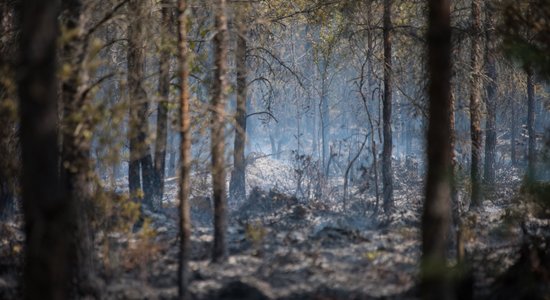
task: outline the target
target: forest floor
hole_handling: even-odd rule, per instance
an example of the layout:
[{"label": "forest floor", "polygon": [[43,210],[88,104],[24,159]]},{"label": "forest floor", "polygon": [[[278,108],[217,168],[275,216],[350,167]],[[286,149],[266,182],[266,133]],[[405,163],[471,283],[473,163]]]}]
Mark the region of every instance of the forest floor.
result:
[{"label": "forest floor", "polygon": [[[212,238],[211,214],[193,210],[192,267],[191,293],[197,299],[416,299],[421,249],[420,234],[420,217],[423,197],[422,182],[418,180],[402,180],[396,174],[395,210],[390,216],[372,215],[372,210],[366,213],[351,201],[345,214],[336,200],[302,202],[287,193],[292,167],[268,158],[261,158],[248,168],[250,195],[245,203],[231,204],[228,231],[229,258],[223,263],[210,263]],[[176,299],[177,293],[176,287],[178,259],[178,209],[173,198],[178,194],[175,180],[168,180],[167,200],[161,212],[145,212],[151,221],[148,229],[135,233],[108,233],[109,243],[98,243],[98,253],[103,263],[101,268],[102,299]],[[521,182],[513,171],[500,172],[498,186],[490,198],[485,199],[483,211],[464,215],[464,221],[470,229],[465,232],[466,252],[474,268],[476,298],[484,298],[496,277],[513,264],[517,258],[522,236],[519,225],[510,217]],[[14,265],[20,260],[22,234],[17,221],[2,224],[13,233],[9,240],[3,237],[0,251],[0,299],[14,297],[17,278]]]}]

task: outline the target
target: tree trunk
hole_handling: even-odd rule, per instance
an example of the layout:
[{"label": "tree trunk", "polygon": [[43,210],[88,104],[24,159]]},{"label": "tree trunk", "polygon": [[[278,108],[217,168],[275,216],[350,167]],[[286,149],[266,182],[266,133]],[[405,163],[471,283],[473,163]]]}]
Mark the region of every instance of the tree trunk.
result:
[{"label": "tree trunk", "polygon": [[[76,285],[79,295],[83,296],[88,294],[93,295],[98,292],[92,285],[92,277],[94,273],[93,252],[93,231],[91,227],[89,213],[92,209],[91,178],[93,170],[91,159],[91,137],[83,133],[93,131],[91,121],[82,111],[89,106],[89,99],[81,94],[83,81],[84,63],[86,52],[82,31],[82,2],[79,0],[63,1],[63,27],[75,33],[63,43],[62,63],[71,67],[66,79],[62,83],[63,124],[62,133],[62,167],[61,174],[62,184],[68,200],[74,208],[77,217],[74,226],[73,239],[76,246],[76,271]],[[79,127],[82,130],[74,130]]]},{"label": "tree trunk", "polygon": [[392,164],[392,150],[393,146],[392,139],[392,129],[391,125],[392,107],[392,39],[391,35],[392,25],[391,18],[392,0],[385,0],[384,4],[383,27],[384,53],[384,87],[383,110],[383,134],[384,138],[382,160],[383,194],[383,207],[386,214],[390,213],[394,206],[393,199],[393,187]]},{"label": "tree trunk", "polygon": [[528,108],[527,118],[528,142],[528,154],[527,179],[531,181],[535,180],[536,148],[536,134],[534,126],[535,118],[535,93],[533,76],[533,71],[531,67],[527,67],[527,82]]},{"label": "tree trunk", "polygon": [[57,114],[56,50],[58,35],[58,2],[50,0],[27,0],[22,2],[22,14],[20,52],[21,56],[18,78],[20,105],[20,131],[22,151],[22,196],[25,221],[25,248],[24,283],[25,299],[69,299],[74,263],[74,245],[68,237],[72,234],[71,227],[75,218],[70,200],[61,193],[58,169]]},{"label": "tree trunk", "polygon": [[168,164],[168,176],[172,176],[170,177],[176,176],[176,167],[177,153],[174,140],[175,134],[173,133],[171,134],[169,130],[168,135],[168,143],[170,156]]},{"label": "tree trunk", "polygon": [[487,110],[486,123],[485,155],[484,176],[485,184],[489,187],[493,186],[495,181],[495,155],[497,139],[496,124],[496,87],[497,76],[496,72],[495,51],[496,52],[494,34],[493,6],[489,0],[486,4],[486,45],[485,50],[486,64],[486,75],[488,79],[486,87],[487,96],[486,103]]},{"label": "tree trunk", "polygon": [[211,123],[211,144],[213,196],[214,204],[214,234],[213,257],[213,262],[220,262],[225,260],[227,255],[226,236],[226,180],[224,154],[224,140],[225,136],[224,132],[225,106],[228,88],[227,67],[228,37],[228,29],[226,15],[226,0],[217,0],[215,4],[215,27],[217,32],[214,38],[215,64],[213,83],[213,95],[211,103],[212,110]]},{"label": "tree trunk", "polygon": [[246,164],[245,159],[246,131],[247,125],[246,121],[247,83],[247,69],[246,62],[247,42],[246,38],[247,34],[244,11],[246,11],[245,3],[236,7],[236,23],[238,38],[237,36],[236,60],[237,82],[237,110],[235,118],[236,127],[235,131],[234,150],[234,169],[231,175],[230,190],[231,198],[235,201],[244,201],[246,198],[246,192],[245,188],[246,180]]},{"label": "tree trunk", "polygon": [[451,48],[450,5],[449,1],[429,0],[428,58],[428,68],[430,77],[429,94],[430,98],[429,109],[429,123],[427,141],[428,162],[425,203],[422,218],[422,281],[421,288],[424,299],[449,299],[449,287],[446,281],[446,242],[450,219],[450,209],[452,178],[451,129],[450,117],[451,107],[450,81],[451,77]]},{"label": "tree trunk", "polygon": [[513,167],[517,167],[517,154],[516,150],[517,136],[517,125],[516,104],[516,100],[512,99],[510,116],[511,118],[511,127],[510,129],[511,133],[510,148],[511,162]]},{"label": "tree trunk", "polygon": [[462,253],[464,253],[461,242],[462,238],[462,217],[460,211],[460,201],[458,197],[458,190],[456,178],[456,175],[458,167],[458,162],[455,151],[456,143],[456,132],[455,109],[456,106],[455,101],[455,97],[451,92],[449,107],[449,141],[451,144],[451,171],[451,217],[452,215],[450,230],[450,238],[448,241],[449,247],[455,246],[458,263],[462,261]]},{"label": "tree trunk", "polygon": [[145,2],[137,0],[130,0],[128,3],[131,19],[128,25],[128,83],[130,102],[129,136],[130,142],[129,175],[129,188],[132,199],[139,201],[144,205],[152,208],[153,183],[154,181],[152,156],[151,158],[149,146],[146,140],[148,129],[148,103],[147,94],[143,86],[145,67],[145,51],[143,34],[144,30],[143,26],[144,6]]},{"label": "tree trunk", "polygon": [[[367,98],[371,95],[374,102],[375,91],[373,91],[374,81],[374,75],[375,75],[373,63],[374,49],[374,35],[371,29],[367,34],[367,64],[368,68],[367,77],[367,97],[363,99],[365,108],[367,115],[371,133],[371,152],[373,160],[373,167],[375,190],[375,206],[373,214],[378,214],[380,201],[379,181],[378,158],[378,153],[376,139],[376,133],[373,118],[368,106]],[[372,2],[367,1],[367,20],[369,29],[372,25]]]},{"label": "tree trunk", "polygon": [[154,203],[155,207],[161,207],[164,190],[164,183],[166,160],[167,137],[168,131],[168,110],[170,86],[170,52],[167,46],[171,38],[170,34],[172,25],[172,12],[168,2],[161,2],[162,26],[162,43],[159,60],[159,75],[158,90],[160,98],[157,110],[157,118],[156,139],[154,161]]},{"label": "tree trunk", "polygon": [[2,153],[2,157],[0,157],[0,220],[8,217],[14,214],[16,204],[15,200],[19,167],[19,160],[17,147],[18,143],[16,127],[16,105],[15,101],[16,97],[15,78],[16,65],[15,59],[17,51],[17,35],[15,34],[18,24],[16,24],[18,19],[17,12],[14,1],[0,4],[0,36],[4,37],[0,48],[0,125],[0,153]]},{"label": "tree trunk", "polygon": [[472,24],[471,55],[470,98],[470,113],[471,147],[471,196],[470,209],[476,209],[480,208],[482,204],[481,181],[481,150],[482,146],[481,119],[481,47],[480,43],[481,21],[480,0],[472,0],[471,14]]},{"label": "tree trunk", "polygon": [[330,154],[329,151],[329,137],[330,119],[328,92],[327,80],[328,66],[327,59],[324,59],[321,69],[322,69],[321,77],[321,96],[319,108],[320,114],[321,144],[322,166],[325,171],[324,175],[328,178],[328,163]]},{"label": "tree trunk", "polygon": [[191,233],[190,205],[189,201],[190,193],[191,146],[191,125],[189,103],[189,88],[188,84],[189,76],[189,50],[187,42],[187,0],[178,0],[179,23],[179,57],[181,66],[180,73],[181,90],[180,101],[180,112],[181,132],[180,149],[181,153],[180,166],[180,221],[180,251],[178,279],[179,299],[190,299],[190,296],[188,287],[190,279],[189,265],[191,250],[191,243],[190,245]]}]

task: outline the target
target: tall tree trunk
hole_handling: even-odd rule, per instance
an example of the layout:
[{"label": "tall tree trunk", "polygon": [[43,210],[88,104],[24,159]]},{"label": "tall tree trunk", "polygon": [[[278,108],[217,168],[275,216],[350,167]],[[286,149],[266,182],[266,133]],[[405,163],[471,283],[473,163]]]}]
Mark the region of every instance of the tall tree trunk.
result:
[{"label": "tall tree trunk", "polygon": [[236,7],[236,12],[237,46],[235,54],[236,58],[237,84],[237,110],[235,118],[236,127],[235,131],[234,150],[234,158],[233,156],[234,166],[231,176],[230,189],[231,198],[235,201],[243,201],[246,197],[246,175],[245,149],[246,143],[246,131],[247,125],[246,121],[247,89],[247,68],[246,63],[247,41],[247,32],[245,14],[247,8],[245,3]]},{"label": "tall tree trunk", "polygon": [[481,29],[481,17],[480,0],[472,0],[471,9],[472,30],[471,47],[471,60],[470,91],[470,120],[471,142],[471,196],[470,209],[476,209],[481,207],[482,203],[481,180],[481,150],[482,146],[481,117],[481,55],[480,35]]},{"label": "tall tree trunk", "polygon": [[534,125],[535,119],[535,92],[533,75],[533,71],[531,67],[528,67],[526,73],[527,71],[527,84],[528,108],[527,118],[528,142],[528,154],[527,179],[530,181],[535,180],[536,148],[536,134]]},{"label": "tall tree trunk", "polygon": [[166,160],[167,137],[168,131],[168,110],[170,86],[170,52],[167,45],[169,43],[171,36],[169,27],[172,27],[172,12],[168,1],[161,2],[162,26],[162,42],[159,60],[159,75],[158,90],[160,99],[157,110],[157,116],[156,139],[154,161],[154,203],[156,207],[160,207],[162,203],[162,199],[164,192],[164,183]]},{"label": "tall tree trunk", "polygon": [[212,112],[211,123],[211,144],[213,196],[214,204],[214,231],[213,262],[219,262],[225,260],[227,255],[226,236],[226,178],[224,161],[225,147],[224,143],[225,107],[227,96],[228,87],[227,68],[228,36],[228,28],[226,16],[226,0],[217,0],[215,4],[215,27],[217,32],[214,38],[215,66],[213,80],[213,95],[211,103]]},{"label": "tall tree trunk", "polygon": [[425,203],[422,218],[422,292],[424,299],[449,299],[449,287],[445,279],[447,236],[450,219],[450,209],[452,178],[452,171],[451,124],[450,120],[451,104],[450,82],[451,76],[451,51],[450,2],[445,0],[429,0],[428,58],[428,68],[430,77],[429,94],[430,98],[429,109],[429,123],[427,141],[428,162]]},{"label": "tall tree trunk", "polygon": [[191,247],[190,243],[191,233],[190,204],[189,202],[190,192],[191,150],[191,120],[189,105],[189,87],[188,83],[189,77],[189,48],[187,42],[187,0],[178,0],[179,26],[179,58],[181,66],[180,71],[181,92],[180,99],[180,114],[181,130],[180,149],[181,153],[180,166],[181,173],[180,178],[180,249],[178,280],[179,299],[189,299],[190,297],[188,286],[190,280],[189,263],[191,251]]},{"label": "tall tree trunk", "polygon": [[487,112],[486,121],[485,157],[484,176],[485,184],[490,187],[494,185],[495,179],[495,155],[497,139],[496,124],[496,85],[497,76],[496,72],[495,53],[496,49],[494,35],[495,35],[494,28],[493,6],[491,1],[486,1],[486,45],[485,50],[486,64],[486,73],[488,80],[486,87],[487,96],[486,103]]},{"label": "tall tree trunk", "polygon": [[460,202],[458,192],[456,177],[458,163],[455,150],[456,144],[456,132],[455,109],[456,105],[455,96],[451,93],[450,97],[449,122],[450,129],[449,130],[450,134],[449,136],[451,151],[450,149],[451,163],[451,170],[450,168],[451,176],[451,208],[452,222],[450,231],[455,240],[449,239],[448,240],[450,246],[454,245],[456,250],[458,262],[462,262],[464,250],[462,240],[462,218],[460,208]]},{"label": "tall tree trunk", "polygon": [[17,51],[17,37],[16,33],[18,16],[14,1],[8,1],[0,5],[0,34],[3,38],[3,42],[0,45],[0,125],[0,153],[2,153],[2,157],[0,157],[0,220],[11,216],[15,210],[16,200],[15,202],[18,173],[19,169],[18,144],[16,125],[16,102],[15,74],[16,68],[15,59]]},{"label": "tall tree trunk", "polygon": [[[370,142],[371,140],[371,152],[373,159],[373,167],[375,190],[375,198],[376,196],[374,214],[378,214],[380,201],[378,159],[378,155],[376,139],[376,135],[373,118],[368,106],[368,102],[364,103],[371,132]],[[370,28],[367,33],[367,64],[368,68],[367,77],[367,97],[371,96],[373,101],[374,101],[376,91],[373,91],[374,83],[374,76],[375,74],[373,62],[374,50],[374,36],[373,31]],[[372,26],[372,2],[367,0],[367,24],[369,28]]]},{"label": "tall tree trunk", "polygon": [[153,182],[153,164],[148,143],[146,141],[148,129],[148,103],[147,94],[143,86],[145,67],[145,55],[143,18],[145,9],[144,6],[145,2],[138,0],[130,0],[128,3],[130,14],[130,22],[128,26],[128,82],[130,102],[130,118],[129,131],[130,147],[129,170],[129,188],[132,199],[136,201],[141,201],[143,205],[152,208]]},{"label": "tall tree trunk", "polygon": [[58,168],[57,117],[56,46],[58,35],[58,1],[48,0],[24,0],[22,4],[22,14],[20,52],[21,58],[18,77],[20,104],[20,133],[22,149],[22,196],[25,221],[25,252],[24,283],[25,299],[69,299],[74,263],[74,246],[69,238],[74,218],[71,202],[61,192]]},{"label": "tall tree trunk", "polygon": [[319,108],[320,112],[321,145],[322,165],[324,172],[325,177],[328,177],[328,163],[330,154],[329,151],[329,140],[330,118],[328,92],[329,87],[327,82],[328,68],[328,54],[326,58],[322,60],[321,85],[321,96]]},{"label": "tall tree trunk", "polygon": [[175,134],[169,131],[168,134],[168,147],[169,147],[168,151],[170,155],[168,163],[168,176],[172,177],[176,175],[176,167],[177,153],[174,140]]},{"label": "tall tree trunk", "polygon": [[[74,226],[73,239],[76,246],[76,270],[76,283],[79,295],[93,294],[98,293],[91,284],[94,271],[93,254],[93,232],[91,227],[89,213],[92,209],[91,178],[93,168],[91,164],[91,136],[85,135],[84,132],[92,132],[92,127],[91,121],[83,111],[89,104],[89,99],[82,94],[83,72],[86,72],[83,67],[86,54],[85,43],[82,32],[82,2],[78,0],[63,1],[63,27],[74,34],[63,43],[62,60],[64,65],[71,66],[66,78],[62,83],[63,124],[62,131],[62,164],[61,176],[63,188],[68,199],[74,207],[77,217]],[[82,130],[74,130],[79,127]]]},{"label": "tall tree trunk", "polygon": [[511,162],[513,167],[517,166],[517,155],[516,151],[517,135],[517,125],[516,104],[516,100],[512,99],[510,116],[511,120],[510,129],[511,133],[510,148]]},{"label": "tall tree trunk", "polygon": [[383,207],[386,214],[390,213],[394,206],[393,199],[393,186],[392,163],[392,147],[393,149],[391,120],[392,112],[392,38],[391,33],[392,29],[391,12],[393,0],[384,0],[383,28],[384,52],[384,87],[383,110],[383,132],[384,140],[383,144],[382,165],[383,189]]}]

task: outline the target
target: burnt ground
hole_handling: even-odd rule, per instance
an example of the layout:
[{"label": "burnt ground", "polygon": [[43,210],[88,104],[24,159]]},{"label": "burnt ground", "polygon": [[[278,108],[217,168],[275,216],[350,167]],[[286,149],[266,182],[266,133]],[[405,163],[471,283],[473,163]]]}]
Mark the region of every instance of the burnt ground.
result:
[{"label": "burnt ground", "polygon": [[[336,201],[304,201],[271,186],[255,189],[246,202],[231,205],[228,230],[229,257],[225,263],[211,263],[209,259],[212,242],[211,216],[208,212],[194,211],[193,218],[191,293],[197,299],[418,299],[416,286],[419,278],[420,238],[420,216],[422,204],[422,183],[418,181],[397,181],[395,194],[396,208],[392,216],[372,215],[372,203],[365,206],[365,201],[350,201],[348,209],[344,213]],[[97,240],[97,251],[101,264],[98,282],[104,299],[177,299],[176,281],[178,249],[178,221],[177,208],[174,202],[167,202],[159,213],[145,212],[150,222],[140,231],[99,233]],[[496,278],[517,260],[522,238],[522,232],[515,212],[523,210],[518,202],[519,181],[512,170],[501,174],[502,178],[492,196],[485,199],[483,211],[464,215],[465,223],[469,229],[465,232],[467,257],[473,262],[476,299],[487,297]],[[18,299],[17,278],[20,268],[23,236],[18,219],[2,223],[0,283],[0,299]],[[168,196],[176,194],[175,181],[168,185]]]}]

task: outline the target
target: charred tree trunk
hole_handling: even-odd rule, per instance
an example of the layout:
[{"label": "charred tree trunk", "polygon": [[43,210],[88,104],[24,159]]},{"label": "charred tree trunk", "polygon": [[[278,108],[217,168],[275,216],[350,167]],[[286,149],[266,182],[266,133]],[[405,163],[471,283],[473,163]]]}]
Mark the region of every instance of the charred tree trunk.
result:
[{"label": "charred tree trunk", "polygon": [[191,243],[190,245],[191,233],[190,205],[189,201],[190,193],[191,149],[191,120],[189,105],[189,88],[188,84],[189,76],[189,48],[187,42],[187,0],[178,0],[179,26],[179,58],[181,66],[180,71],[181,92],[180,99],[180,112],[181,132],[180,149],[181,153],[180,166],[181,171],[179,184],[180,188],[180,251],[178,281],[179,299],[189,299],[190,297],[188,286],[190,279],[189,265],[191,250]]},{"label": "charred tree trunk", "polygon": [[[379,177],[378,162],[378,153],[376,139],[376,133],[373,118],[369,108],[367,98],[363,97],[364,104],[367,115],[371,133],[371,153],[373,158],[373,162],[372,166],[374,175],[375,193],[376,200],[375,201],[374,215],[378,214],[380,205]],[[367,31],[367,64],[368,68],[367,79],[368,92],[367,97],[372,95],[372,101],[375,98],[376,88],[373,92],[374,82],[374,68],[373,64],[374,46],[374,36],[372,30]],[[369,29],[372,25],[372,2],[367,1],[367,20]]]},{"label": "charred tree trunk", "polygon": [[528,102],[527,111],[528,109],[527,116],[528,144],[528,154],[527,177],[528,181],[532,182],[535,178],[536,151],[536,134],[534,126],[535,118],[535,92],[533,75],[533,71],[531,67],[527,67],[527,98]]},{"label": "charred tree trunk", "polygon": [[329,110],[328,85],[327,79],[328,73],[328,56],[323,59],[321,77],[321,96],[319,108],[320,114],[321,143],[322,166],[325,171],[323,176],[328,177],[328,161],[330,160],[329,145],[330,114]]},{"label": "charred tree trunk", "polygon": [[451,76],[451,49],[450,2],[443,0],[429,0],[428,58],[428,67],[430,79],[429,92],[430,99],[429,108],[429,123],[427,141],[428,162],[425,203],[422,218],[422,281],[421,288],[424,299],[449,299],[449,287],[446,279],[446,242],[450,219],[450,209],[452,178],[452,171],[451,124],[450,120],[451,104],[450,82]]},{"label": "charred tree trunk", "polygon": [[230,188],[230,194],[233,201],[240,201],[245,200],[246,196],[245,183],[246,185],[246,164],[245,159],[246,131],[247,125],[246,121],[247,83],[247,69],[246,62],[247,42],[246,38],[247,34],[244,11],[246,11],[245,3],[237,8],[237,18],[236,23],[237,35],[236,61],[237,81],[237,110],[235,118],[236,127],[235,131],[234,150],[234,167],[231,175]]},{"label": "charred tree trunk", "polygon": [[[142,49],[136,44],[139,37],[135,31],[139,28],[134,28],[134,21],[130,21],[128,28],[128,50],[127,57],[128,79],[127,77],[130,101],[129,108],[129,123],[128,127],[129,137],[129,166],[128,171],[129,189],[130,197],[138,203],[141,199],[140,195],[142,191],[140,172],[140,162],[139,145],[137,129],[137,103],[139,103],[138,97],[143,95],[140,88],[140,79],[137,72],[142,73],[142,67],[138,66],[140,56],[143,56]],[[129,1],[130,18],[137,13],[137,4],[136,0]],[[136,25],[140,26],[138,21]]]},{"label": "charred tree trunk", "polygon": [[75,216],[69,199],[61,192],[58,168],[57,117],[56,46],[58,35],[58,1],[46,0],[22,0],[22,14],[20,52],[20,62],[18,80],[20,103],[20,118],[21,122],[20,133],[22,149],[22,196],[25,221],[25,254],[24,283],[25,299],[69,299],[74,263],[71,259],[75,253],[72,241],[67,237],[72,234],[71,229]]},{"label": "charred tree trunk", "polygon": [[137,0],[130,0],[128,4],[131,17],[131,20],[128,26],[128,83],[130,102],[129,136],[130,142],[129,175],[129,188],[132,199],[152,208],[153,182],[153,164],[148,143],[146,141],[148,129],[148,103],[147,94],[143,86],[145,67],[145,51],[143,34],[144,30],[142,18],[144,14],[144,2]]},{"label": "charred tree trunk", "polygon": [[481,21],[481,17],[480,0],[473,0],[471,8],[472,31],[471,48],[471,60],[470,91],[470,116],[471,150],[471,196],[470,209],[477,209],[481,207],[482,203],[481,178],[481,153],[482,143],[481,120],[481,47],[480,43]]},{"label": "charred tree trunk", "polygon": [[18,17],[15,5],[15,1],[6,1],[0,5],[0,34],[3,38],[0,48],[0,125],[0,153],[2,153],[0,160],[0,220],[9,217],[14,213],[16,204],[15,200],[19,167],[18,143],[16,127],[16,99],[15,74],[16,68],[15,59],[17,51],[17,45],[16,32],[18,26],[16,21]]},{"label": "charred tree trunk", "polygon": [[455,246],[458,263],[462,261],[464,251],[462,241],[462,219],[458,194],[456,175],[458,164],[455,150],[456,144],[456,134],[455,107],[456,107],[454,95],[451,93],[450,99],[449,120],[449,130],[450,134],[449,137],[450,141],[451,169],[450,168],[451,176],[451,216],[452,214],[451,234],[454,238],[454,240],[449,239],[448,241],[450,246]]},{"label": "charred tree trunk", "polygon": [[390,213],[394,206],[393,199],[392,151],[393,146],[391,121],[392,111],[392,37],[391,33],[392,27],[391,15],[392,3],[393,0],[384,0],[383,28],[384,52],[384,86],[383,109],[383,132],[384,140],[383,144],[382,165],[383,189],[383,207],[386,214]]},{"label": "charred tree trunk", "polygon": [[157,116],[156,139],[154,161],[154,203],[155,207],[161,207],[164,190],[164,182],[166,162],[166,155],[168,128],[168,110],[170,87],[170,52],[167,46],[170,40],[169,28],[172,27],[172,12],[168,2],[165,1],[161,3],[162,24],[163,28],[162,32],[163,34],[161,50],[159,60],[159,75],[158,90],[160,98],[157,109]]},{"label": "charred tree trunk", "polygon": [[76,246],[76,264],[76,283],[79,296],[98,293],[92,285],[92,277],[94,272],[93,253],[93,233],[90,222],[89,212],[92,211],[91,176],[93,168],[91,164],[91,136],[83,133],[92,131],[92,121],[86,113],[82,113],[85,108],[89,106],[89,99],[81,93],[82,89],[85,53],[85,41],[82,32],[82,2],[78,0],[63,1],[62,19],[64,28],[74,34],[63,43],[62,57],[63,64],[70,67],[67,77],[62,83],[63,124],[62,131],[62,164],[61,176],[63,188],[66,194],[64,195],[75,209],[76,217],[72,238]]},{"label": "charred tree trunk", "polygon": [[169,131],[168,134],[168,148],[169,146],[168,152],[170,153],[170,157],[168,163],[168,176],[172,177],[176,175],[176,159],[178,154],[177,153],[174,140],[175,134]]},{"label": "charred tree trunk", "polygon": [[495,155],[497,139],[496,124],[496,84],[497,76],[496,72],[495,51],[496,51],[494,37],[493,6],[489,0],[486,4],[486,45],[485,50],[486,64],[486,74],[488,81],[486,87],[487,96],[486,103],[487,112],[486,121],[485,158],[484,175],[485,184],[489,187],[493,187],[495,180]]},{"label": "charred tree trunk", "polygon": [[510,117],[511,117],[511,125],[510,132],[511,130],[510,150],[511,160],[512,166],[516,167],[517,165],[517,155],[516,151],[517,135],[517,126],[516,105],[516,100],[512,99]]},{"label": "charred tree trunk", "polygon": [[214,38],[215,66],[213,80],[213,95],[211,103],[212,114],[211,121],[211,142],[213,197],[214,203],[214,234],[213,257],[213,262],[220,262],[225,260],[227,255],[226,236],[226,178],[224,160],[224,135],[225,104],[227,97],[228,86],[227,69],[228,35],[228,28],[226,16],[226,0],[217,0],[215,4],[215,27],[217,32]]}]

